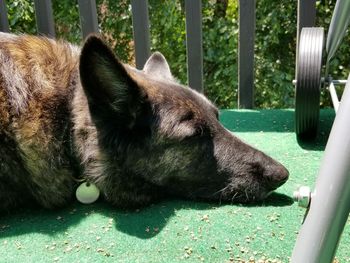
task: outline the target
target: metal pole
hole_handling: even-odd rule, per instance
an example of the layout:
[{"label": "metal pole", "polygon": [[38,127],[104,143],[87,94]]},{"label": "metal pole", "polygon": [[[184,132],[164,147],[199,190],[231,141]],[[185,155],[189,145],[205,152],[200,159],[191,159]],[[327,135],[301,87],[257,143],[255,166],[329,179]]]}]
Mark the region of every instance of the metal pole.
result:
[{"label": "metal pole", "polygon": [[192,88],[200,92],[203,92],[203,69],[202,34],[202,5],[201,0],[186,0],[185,3],[186,25],[187,58],[188,85]]},{"label": "metal pole", "polygon": [[9,25],[7,15],[7,9],[5,0],[0,0],[0,31],[5,32],[9,32]]},{"label": "metal pole", "polygon": [[331,23],[329,28],[326,46],[327,56],[327,63],[331,60],[339,46],[345,34],[347,29],[350,22],[350,0],[338,0],[336,3],[335,9],[333,13]]},{"label": "metal pole", "polygon": [[340,103],[336,92],[335,85],[331,82],[328,89],[329,89],[329,90],[331,97],[333,105],[333,107],[336,113],[337,113]]},{"label": "metal pole", "polygon": [[256,0],[239,0],[239,46],[238,64],[239,62],[238,83],[238,104],[239,108],[246,108],[251,109],[254,105],[254,52],[255,30],[255,14]]},{"label": "metal pole", "polygon": [[[296,54],[300,54],[298,52],[299,40],[300,34],[303,27],[313,27],[315,26],[316,18],[316,0],[298,0],[297,21],[297,37]],[[296,56],[296,68],[298,64],[298,56]],[[296,71],[295,69],[295,73],[296,75]]]},{"label": "metal pole", "polygon": [[325,151],[323,159],[317,180],[309,211],[301,228],[294,248],[291,260],[292,263],[330,263],[334,257],[339,240],[350,211],[350,136],[350,124],[348,115],[350,111],[350,74],[342,98],[331,132]]},{"label": "metal pole", "polygon": [[303,27],[313,27],[315,26],[316,18],[316,0],[298,0],[297,27],[297,43],[299,43],[299,36],[301,31]]},{"label": "metal pole", "polygon": [[78,0],[79,12],[83,38],[85,38],[91,33],[98,33],[99,31],[97,15],[96,3],[95,0]]},{"label": "metal pole", "polygon": [[149,19],[148,10],[148,0],[131,0],[132,10],[133,33],[135,49],[136,65],[137,69],[142,69],[150,55]]},{"label": "metal pole", "polygon": [[34,0],[36,19],[37,26],[38,32],[39,34],[43,34],[54,38],[55,36],[54,20],[53,15],[51,0]]}]

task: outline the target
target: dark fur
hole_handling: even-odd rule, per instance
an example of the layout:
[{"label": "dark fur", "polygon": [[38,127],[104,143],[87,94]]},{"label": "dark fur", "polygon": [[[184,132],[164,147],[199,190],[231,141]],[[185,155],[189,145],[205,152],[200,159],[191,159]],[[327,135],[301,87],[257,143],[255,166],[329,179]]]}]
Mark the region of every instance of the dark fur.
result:
[{"label": "dark fur", "polygon": [[0,34],[0,211],[33,202],[47,208],[63,206],[72,200],[77,184],[75,178],[82,178],[95,183],[107,201],[120,207],[142,206],[168,195],[197,199],[218,200],[233,202],[249,202],[262,199],[288,179],[288,172],[281,164],[239,140],[218,122],[218,111],[204,96],[177,83],[171,75],[168,64],[160,53],[156,53],[148,60],[143,71],[139,71],[118,61],[107,46],[96,35],[88,38],[82,50],[68,44],[37,37]]}]

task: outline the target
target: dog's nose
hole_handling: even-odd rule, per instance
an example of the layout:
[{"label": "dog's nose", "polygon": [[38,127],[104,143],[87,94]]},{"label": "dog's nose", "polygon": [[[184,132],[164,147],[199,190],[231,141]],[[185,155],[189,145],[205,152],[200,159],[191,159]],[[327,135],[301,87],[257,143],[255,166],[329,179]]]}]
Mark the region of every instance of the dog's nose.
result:
[{"label": "dog's nose", "polygon": [[275,189],[279,187],[285,183],[288,179],[289,178],[289,174],[288,170],[282,165],[278,164],[273,166],[268,167],[265,171],[264,177],[266,178],[268,186],[272,189]]}]

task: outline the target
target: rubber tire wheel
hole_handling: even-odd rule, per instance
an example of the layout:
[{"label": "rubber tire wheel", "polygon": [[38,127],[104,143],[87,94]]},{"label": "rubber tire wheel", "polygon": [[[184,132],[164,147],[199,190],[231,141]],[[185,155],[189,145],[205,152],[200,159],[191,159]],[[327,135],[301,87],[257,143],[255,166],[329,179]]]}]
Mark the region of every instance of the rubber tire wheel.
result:
[{"label": "rubber tire wheel", "polygon": [[303,28],[300,35],[298,54],[296,78],[295,114],[295,129],[297,136],[301,139],[312,139],[316,137],[319,123],[319,112],[321,81],[322,61],[324,46],[324,29],[313,27],[311,28]]}]

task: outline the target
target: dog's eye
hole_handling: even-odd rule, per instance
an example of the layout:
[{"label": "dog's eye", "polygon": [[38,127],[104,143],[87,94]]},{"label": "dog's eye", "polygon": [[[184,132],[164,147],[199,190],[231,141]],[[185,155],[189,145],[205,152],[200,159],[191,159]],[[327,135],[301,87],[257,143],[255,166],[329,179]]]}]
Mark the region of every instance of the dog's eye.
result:
[{"label": "dog's eye", "polygon": [[180,123],[183,122],[191,121],[194,117],[194,113],[190,111],[188,112],[181,117],[180,122]]},{"label": "dog's eye", "polygon": [[208,127],[201,125],[199,125],[195,127],[195,132],[189,137],[203,137],[210,136],[210,132]]}]

